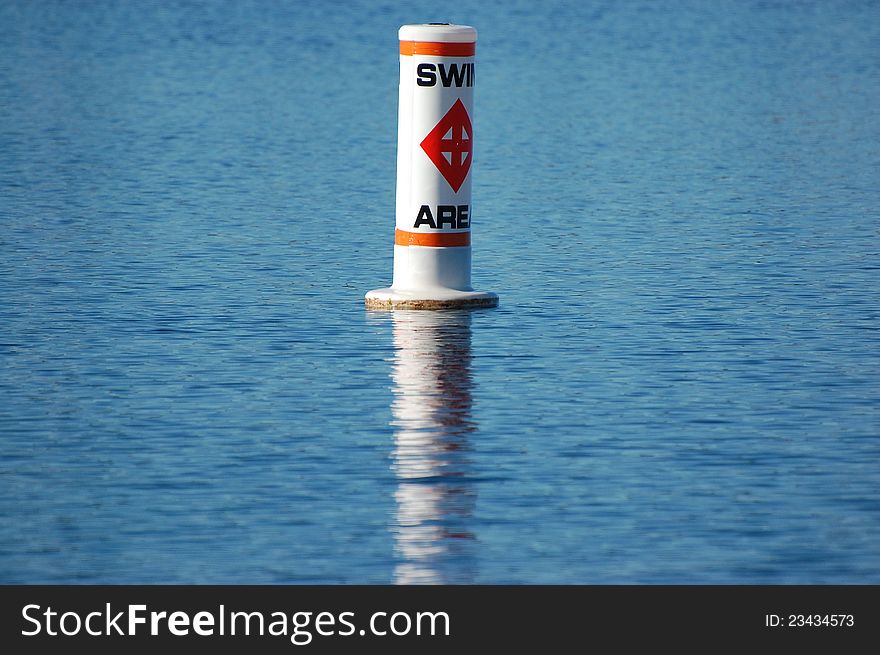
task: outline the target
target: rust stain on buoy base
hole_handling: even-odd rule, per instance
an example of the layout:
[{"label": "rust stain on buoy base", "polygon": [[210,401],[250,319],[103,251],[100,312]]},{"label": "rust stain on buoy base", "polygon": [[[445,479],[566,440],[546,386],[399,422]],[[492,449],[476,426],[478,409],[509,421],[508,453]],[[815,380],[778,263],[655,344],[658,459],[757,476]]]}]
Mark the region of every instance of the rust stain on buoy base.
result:
[{"label": "rust stain on buoy base", "polygon": [[437,295],[450,296],[439,298],[425,298],[388,288],[372,291],[365,298],[366,309],[383,310],[432,310],[482,308],[492,308],[498,306],[498,297],[495,293],[481,292],[460,292],[454,296],[447,291]]}]

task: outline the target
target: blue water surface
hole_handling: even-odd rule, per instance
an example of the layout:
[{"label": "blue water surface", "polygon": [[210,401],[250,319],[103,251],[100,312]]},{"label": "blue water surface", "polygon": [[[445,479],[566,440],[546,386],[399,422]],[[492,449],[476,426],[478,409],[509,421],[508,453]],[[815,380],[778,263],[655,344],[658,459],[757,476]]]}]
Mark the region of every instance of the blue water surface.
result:
[{"label": "blue water surface", "polygon": [[[875,2],[455,2],[446,11],[429,2],[0,2],[0,583],[880,583],[880,239],[880,6]],[[475,287],[500,294],[500,308],[467,312],[367,312],[362,294],[390,282],[393,229],[399,25],[432,20],[472,24],[478,29],[473,219]]]}]

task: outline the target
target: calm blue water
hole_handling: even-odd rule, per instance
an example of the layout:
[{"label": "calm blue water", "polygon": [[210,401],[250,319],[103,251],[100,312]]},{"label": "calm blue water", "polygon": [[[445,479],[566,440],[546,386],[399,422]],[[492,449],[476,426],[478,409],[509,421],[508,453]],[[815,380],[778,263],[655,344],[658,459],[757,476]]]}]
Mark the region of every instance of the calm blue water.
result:
[{"label": "calm blue water", "polygon": [[[459,2],[446,14],[426,3],[106,2],[66,3],[1,0],[0,25],[0,582],[564,583],[880,583],[880,209],[880,6],[874,2]],[[474,185],[474,285],[500,294],[500,308],[469,313],[365,312],[363,293],[390,283],[396,149],[397,27],[437,19],[472,24],[479,30]]]}]

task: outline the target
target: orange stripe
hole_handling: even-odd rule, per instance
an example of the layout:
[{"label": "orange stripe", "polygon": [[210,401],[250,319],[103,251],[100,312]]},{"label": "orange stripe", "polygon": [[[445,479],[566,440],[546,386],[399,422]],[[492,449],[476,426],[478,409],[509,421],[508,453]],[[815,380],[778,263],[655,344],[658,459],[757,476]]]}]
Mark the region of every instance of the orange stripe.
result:
[{"label": "orange stripe", "polygon": [[444,232],[411,232],[395,229],[395,244],[402,246],[454,247],[470,246],[471,241],[470,236],[470,232],[442,233]]},{"label": "orange stripe", "polygon": [[473,56],[475,53],[475,42],[465,43],[418,42],[416,41],[400,41],[400,54],[409,56],[416,55],[429,55],[434,56],[457,57]]}]

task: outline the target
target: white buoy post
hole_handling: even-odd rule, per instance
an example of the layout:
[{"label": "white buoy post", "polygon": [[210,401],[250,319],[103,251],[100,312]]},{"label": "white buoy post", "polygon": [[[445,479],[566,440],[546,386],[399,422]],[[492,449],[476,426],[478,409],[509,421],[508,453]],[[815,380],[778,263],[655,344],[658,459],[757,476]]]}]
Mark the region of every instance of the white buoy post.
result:
[{"label": "white buoy post", "polygon": [[399,30],[400,48],[400,65],[396,221],[392,287],[368,292],[364,300],[370,309],[432,309],[497,306],[498,298],[495,293],[474,291],[471,285],[471,225],[473,217],[471,198],[471,161],[473,157],[473,97],[476,30],[470,26],[446,24],[403,25]]}]

